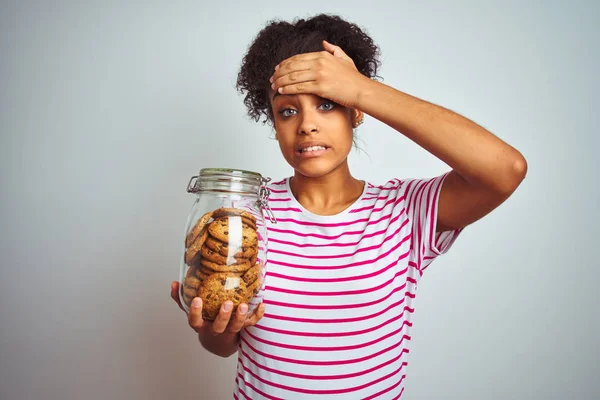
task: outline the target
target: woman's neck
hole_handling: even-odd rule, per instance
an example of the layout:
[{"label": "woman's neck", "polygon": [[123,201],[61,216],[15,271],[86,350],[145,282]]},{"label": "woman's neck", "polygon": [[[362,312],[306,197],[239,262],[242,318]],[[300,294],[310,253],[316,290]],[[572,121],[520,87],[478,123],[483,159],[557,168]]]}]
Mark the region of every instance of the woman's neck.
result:
[{"label": "woman's neck", "polygon": [[296,172],[290,182],[290,188],[297,201],[306,209],[312,213],[319,215],[335,215],[345,210],[351,205],[361,196],[364,189],[364,182],[354,178],[350,173],[347,163],[344,164],[327,174],[316,178],[308,177]]}]

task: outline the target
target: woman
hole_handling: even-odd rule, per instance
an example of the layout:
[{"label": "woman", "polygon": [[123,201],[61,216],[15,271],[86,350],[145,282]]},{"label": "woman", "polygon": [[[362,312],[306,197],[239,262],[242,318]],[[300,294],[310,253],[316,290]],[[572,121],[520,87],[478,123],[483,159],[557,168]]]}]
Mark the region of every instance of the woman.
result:
[{"label": "woman", "polygon": [[[257,120],[262,117],[274,127],[282,155],[294,170],[293,176],[271,185],[271,206],[279,222],[269,226],[269,265],[263,303],[249,319],[242,304],[237,315],[231,318],[231,304],[226,301],[214,323],[201,321],[201,299],[195,299],[188,317],[190,325],[198,332],[201,344],[210,352],[226,357],[238,352],[238,365],[234,398],[399,398],[403,392],[416,286],[427,266],[439,255],[448,250],[462,229],[495,209],[514,192],[526,175],[527,165],[521,153],[473,122],[451,111],[416,98],[376,81],[378,49],[363,29],[336,16],[320,15],[303,21],[270,23],[258,34],[245,57],[238,78],[238,89],[244,94],[250,116]],[[349,171],[347,159],[353,143],[353,130],[361,124],[365,114],[380,120],[424,148],[451,167],[451,171],[429,180],[393,179],[380,186],[358,180]],[[178,282],[172,282],[172,297],[178,302]],[[397,162],[392,148],[389,161]]]}]

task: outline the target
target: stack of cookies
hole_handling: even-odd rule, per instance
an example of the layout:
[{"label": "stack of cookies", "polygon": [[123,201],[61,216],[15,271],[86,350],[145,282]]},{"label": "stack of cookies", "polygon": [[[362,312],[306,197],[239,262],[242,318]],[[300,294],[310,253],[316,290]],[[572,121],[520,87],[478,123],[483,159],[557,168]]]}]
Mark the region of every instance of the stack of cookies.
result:
[{"label": "stack of cookies", "polygon": [[203,319],[214,320],[218,313],[223,302],[229,300],[233,302],[234,312],[240,303],[248,303],[258,292],[262,286],[263,268],[261,263],[257,264],[258,250],[258,237],[255,217],[246,211],[234,208],[219,208],[202,216],[192,228],[186,237],[186,248],[184,260],[189,267],[183,282],[183,301],[189,307],[194,297],[201,297],[203,302]]}]

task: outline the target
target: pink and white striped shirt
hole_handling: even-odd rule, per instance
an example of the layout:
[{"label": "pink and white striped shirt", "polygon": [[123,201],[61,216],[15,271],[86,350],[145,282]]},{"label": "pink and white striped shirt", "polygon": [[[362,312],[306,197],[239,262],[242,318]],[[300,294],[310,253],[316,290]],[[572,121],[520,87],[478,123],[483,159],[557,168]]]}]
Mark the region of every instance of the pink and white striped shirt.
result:
[{"label": "pink and white striped shirt", "polygon": [[437,204],[444,175],[428,180],[391,180],[381,187],[367,184],[360,198],[344,212],[333,216],[318,216],[304,209],[291,194],[288,178],[270,185],[271,194],[269,203],[277,219],[277,224],[268,223],[268,262],[263,301],[266,306],[265,314],[258,324],[241,331],[234,399],[298,399],[302,398],[351,399],[398,399],[402,395],[406,375],[416,288],[424,269],[439,255],[447,252],[461,230],[436,233]]}]

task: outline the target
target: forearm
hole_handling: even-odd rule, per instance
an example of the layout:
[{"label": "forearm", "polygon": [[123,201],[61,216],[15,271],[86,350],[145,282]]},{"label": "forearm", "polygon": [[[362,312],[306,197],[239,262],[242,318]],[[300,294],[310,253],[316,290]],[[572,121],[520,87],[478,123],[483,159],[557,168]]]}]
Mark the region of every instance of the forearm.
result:
[{"label": "forearm", "polygon": [[197,335],[202,346],[208,351],[214,354],[226,358],[237,352],[239,339],[239,332],[235,333],[223,333],[216,336],[207,330],[203,330]]},{"label": "forearm", "polygon": [[474,184],[480,184],[500,192],[509,191],[514,187],[514,181],[519,179],[522,169],[526,167],[524,157],[515,149],[477,124],[458,114],[444,108],[416,98],[379,82],[367,79],[363,82],[356,108],[392,127],[446,163],[468,182]]}]

